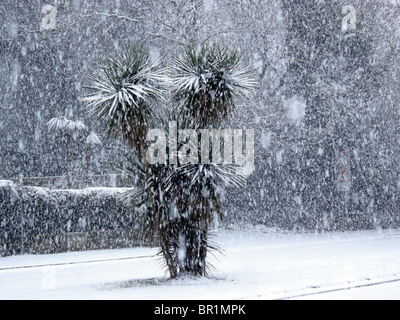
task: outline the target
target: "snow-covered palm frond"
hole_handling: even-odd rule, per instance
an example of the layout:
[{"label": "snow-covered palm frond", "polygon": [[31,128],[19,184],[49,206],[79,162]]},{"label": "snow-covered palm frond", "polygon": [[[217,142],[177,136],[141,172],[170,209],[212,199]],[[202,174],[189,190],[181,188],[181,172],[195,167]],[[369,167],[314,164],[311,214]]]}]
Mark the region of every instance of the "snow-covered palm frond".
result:
[{"label": "snow-covered palm frond", "polygon": [[243,187],[245,184],[245,178],[241,171],[239,167],[232,165],[224,165],[224,166],[217,164],[211,163],[206,165],[202,164],[195,165],[189,164],[177,167],[166,179],[166,191],[172,188],[171,184],[173,183],[172,181],[175,175],[184,175],[187,182],[187,186],[190,188],[196,184],[202,184],[209,180],[212,186],[216,186],[219,185],[218,180],[220,180],[224,185],[229,186]]},{"label": "snow-covered palm frond", "polygon": [[216,176],[223,181],[223,183],[227,186],[244,187],[245,185],[245,177],[242,172],[241,168],[233,165],[225,166],[224,167],[220,165],[214,165],[214,171]]},{"label": "snow-covered palm frond", "polygon": [[253,71],[249,68],[242,65],[242,54],[236,50],[231,50],[214,45],[215,46],[203,46],[199,51],[192,48],[187,49],[182,56],[173,60],[173,64],[169,69],[169,83],[179,107],[183,109],[183,113],[188,117],[204,125],[225,119],[230,115],[235,106],[234,99],[238,97],[249,98],[256,85]]},{"label": "snow-covered palm frond", "polygon": [[236,95],[241,96],[245,98],[251,98],[253,91],[257,84],[254,79],[253,70],[249,67],[244,67],[239,62],[231,68],[230,72],[224,74],[225,83],[229,90],[231,90],[235,96]]},{"label": "snow-covered palm frond", "polygon": [[105,116],[113,117],[118,112],[128,113],[133,108],[140,108],[141,101],[142,101],[159,92],[150,84],[151,74],[146,74],[146,71],[151,71],[151,69],[157,67],[155,63],[146,69],[135,75],[122,78],[117,74],[118,70],[109,70],[105,69],[96,71],[98,77],[90,77],[92,84],[89,89],[94,90],[92,94],[85,97],[82,100],[87,103],[88,115],[100,117]]},{"label": "snow-covered palm frond", "polygon": [[82,121],[78,120],[75,121],[73,120],[68,119],[65,117],[61,118],[52,118],[48,123],[48,129],[51,131],[60,131],[72,133],[77,133],[77,132],[86,130],[86,126]]},{"label": "snow-covered palm frond", "polygon": [[214,164],[209,164],[205,165],[199,164],[187,164],[189,165],[178,166],[165,177],[163,184],[163,189],[170,199],[179,199],[178,204],[180,215],[188,216],[190,220],[197,221],[205,221],[206,225],[212,224],[215,214],[222,220],[222,203],[221,197],[223,193],[223,186],[234,186],[243,187],[245,182],[244,177],[236,167],[232,166],[225,166]]},{"label": "snow-covered palm frond", "polygon": [[162,77],[159,71],[156,70],[160,61],[152,62],[149,53],[141,47],[133,46],[132,48],[116,56],[113,56],[108,59],[103,67],[96,71],[95,76],[89,77],[92,85],[85,87],[91,92],[86,96],[81,99],[86,105],[88,116],[105,117],[108,121],[110,129],[109,133],[113,133],[122,132],[124,138],[133,145],[138,146],[139,142],[142,142],[145,129],[152,121],[152,111],[150,101],[160,95],[161,91],[157,83],[159,82]]}]

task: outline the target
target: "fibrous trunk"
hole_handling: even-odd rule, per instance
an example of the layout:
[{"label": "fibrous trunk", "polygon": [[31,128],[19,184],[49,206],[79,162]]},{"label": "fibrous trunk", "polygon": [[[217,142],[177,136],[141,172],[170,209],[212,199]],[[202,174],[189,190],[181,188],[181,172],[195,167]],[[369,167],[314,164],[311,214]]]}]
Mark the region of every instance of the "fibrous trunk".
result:
[{"label": "fibrous trunk", "polygon": [[168,231],[168,236],[165,235],[166,229],[160,236],[160,244],[163,255],[170,274],[171,278],[188,275],[193,276],[206,276],[206,266],[207,248],[208,230],[185,218],[180,218],[170,224],[170,227]]}]

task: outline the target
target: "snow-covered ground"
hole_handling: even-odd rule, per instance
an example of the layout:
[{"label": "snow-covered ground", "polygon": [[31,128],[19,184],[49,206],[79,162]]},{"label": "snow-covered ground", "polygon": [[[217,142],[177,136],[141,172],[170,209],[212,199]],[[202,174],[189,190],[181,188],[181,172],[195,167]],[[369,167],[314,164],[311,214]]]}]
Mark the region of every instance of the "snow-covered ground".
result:
[{"label": "snow-covered ground", "polygon": [[318,234],[288,234],[253,228],[247,231],[231,230],[218,230],[214,240],[224,248],[224,252],[210,258],[216,269],[211,278],[170,280],[165,279],[160,259],[154,257],[158,249],[141,248],[69,253],[41,256],[24,256],[0,258],[0,299],[164,299],[168,300],[181,299],[370,299],[400,299],[400,230]]}]

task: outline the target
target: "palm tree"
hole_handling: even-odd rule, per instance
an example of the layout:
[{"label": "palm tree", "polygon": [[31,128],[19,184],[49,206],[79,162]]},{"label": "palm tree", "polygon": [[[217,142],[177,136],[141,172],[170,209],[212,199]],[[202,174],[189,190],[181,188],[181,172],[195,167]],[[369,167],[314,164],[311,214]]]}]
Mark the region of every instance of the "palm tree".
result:
[{"label": "palm tree", "polygon": [[[242,56],[240,52],[215,45],[210,46],[206,45],[197,50],[193,47],[187,48],[181,56],[173,60],[173,64],[169,69],[169,78],[170,86],[174,99],[179,126],[192,129],[211,128],[220,129],[223,122],[229,120],[236,108],[235,99],[240,97],[248,99],[256,84],[251,69],[242,65]],[[204,276],[208,274],[209,267],[206,260],[208,249],[218,249],[214,244],[210,243],[208,233],[215,217],[220,220],[223,216],[221,198],[221,189],[223,184],[231,184],[243,186],[244,179],[235,167],[212,164],[193,164],[177,165],[166,181],[164,190],[168,190],[169,200],[176,212],[175,217],[170,223],[170,249],[175,257],[178,274],[188,274],[198,276]],[[214,146],[212,153],[219,150],[219,146]]]},{"label": "palm tree", "polygon": [[100,146],[102,143],[100,137],[93,131],[86,137],[85,144],[85,166],[83,176],[87,179],[88,179],[90,167],[91,159],[97,146]]},{"label": "palm tree", "polygon": [[[64,117],[60,118],[52,118],[48,123],[48,130],[55,132],[59,136],[61,140],[61,144],[63,148],[65,157],[65,168],[67,185],[70,189],[75,182],[74,173],[74,149],[75,141],[77,140],[79,133],[86,130],[86,125],[82,121],[78,120],[75,121]],[[67,168],[70,167],[70,169]]]},{"label": "palm tree", "polygon": [[131,157],[127,170],[136,180],[136,189],[124,195],[126,202],[134,206],[142,216],[141,224],[144,236],[158,241],[162,255],[171,278],[186,274],[201,276],[207,275],[208,267],[206,260],[208,249],[215,249],[208,239],[208,232],[215,215],[222,219],[222,208],[220,186],[222,182],[238,184],[244,181],[234,168],[224,168],[216,164],[201,165],[187,164],[183,165],[171,163],[152,165],[146,160],[146,136],[150,127],[156,123],[153,101],[166,92],[160,91],[160,82],[171,91],[174,98],[176,113],[174,117],[178,120],[180,127],[198,129],[212,126],[217,127],[227,120],[235,108],[234,98],[239,97],[249,98],[251,91],[255,85],[250,69],[242,66],[240,53],[216,46],[203,46],[199,51],[189,47],[180,57],[173,60],[173,65],[162,74],[156,70],[158,63],[150,63],[149,54],[141,47],[135,46],[122,54],[108,59],[106,65],[97,72],[97,77],[92,77],[92,85],[87,87],[93,92],[83,99],[87,103],[89,115],[107,119],[110,134],[120,134],[137,152]]}]

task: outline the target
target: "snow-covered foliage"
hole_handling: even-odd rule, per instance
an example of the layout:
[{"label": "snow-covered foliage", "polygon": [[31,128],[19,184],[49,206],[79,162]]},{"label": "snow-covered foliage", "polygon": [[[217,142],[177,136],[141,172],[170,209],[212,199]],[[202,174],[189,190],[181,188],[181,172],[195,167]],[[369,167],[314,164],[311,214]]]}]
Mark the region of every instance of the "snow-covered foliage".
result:
[{"label": "snow-covered foliage", "polygon": [[58,131],[70,133],[75,133],[80,131],[84,131],[87,129],[86,126],[83,121],[79,120],[74,121],[69,119],[65,117],[61,118],[55,118],[51,119],[48,123],[48,129],[51,131]]},{"label": "snow-covered foliage", "polygon": [[0,181],[0,256],[19,254],[41,254],[80,250],[88,250],[123,247],[144,244],[143,239],[138,231],[137,224],[138,217],[136,212],[126,208],[119,199],[121,193],[127,189],[103,188],[76,190],[53,190],[36,187],[21,187],[9,181]]},{"label": "snow-covered foliage", "polygon": [[256,85],[252,69],[248,66],[243,66],[242,54],[237,50],[230,50],[214,44],[210,46],[205,45],[198,49],[190,47],[185,51],[183,55],[172,60],[172,65],[169,69],[169,79],[174,97],[178,106],[178,110],[182,110],[182,114],[187,128],[205,128],[212,124],[217,125],[223,120],[229,117],[235,109],[234,99],[241,97],[249,99]]},{"label": "snow-covered foliage", "polygon": [[155,83],[159,81],[160,77],[156,70],[160,62],[151,62],[149,53],[142,47],[136,46],[132,47],[114,57],[109,57],[104,66],[100,67],[96,72],[96,77],[90,77],[91,85],[86,88],[92,92],[81,100],[86,103],[88,117],[104,117],[108,120],[109,132],[116,134],[122,132],[124,138],[133,146],[139,148],[144,142],[144,136],[145,128],[151,124],[152,110],[148,101],[161,93]]},{"label": "snow-covered foliage", "polygon": [[96,133],[92,131],[87,137],[86,140],[86,144],[91,145],[101,145],[102,143],[100,138]]},{"label": "snow-covered foliage", "polygon": [[149,55],[143,52],[141,48],[131,48],[126,53],[122,53],[115,57],[108,58],[107,66],[97,71],[97,77],[91,77],[93,85],[87,88],[94,90],[93,94],[83,98],[83,101],[88,102],[88,116],[96,116],[100,117],[106,115],[112,117],[120,112],[125,114],[134,108],[140,108],[140,101],[151,95],[155,95],[156,91],[154,87],[151,83],[158,79],[154,70],[159,63],[151,63]]}]

